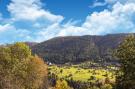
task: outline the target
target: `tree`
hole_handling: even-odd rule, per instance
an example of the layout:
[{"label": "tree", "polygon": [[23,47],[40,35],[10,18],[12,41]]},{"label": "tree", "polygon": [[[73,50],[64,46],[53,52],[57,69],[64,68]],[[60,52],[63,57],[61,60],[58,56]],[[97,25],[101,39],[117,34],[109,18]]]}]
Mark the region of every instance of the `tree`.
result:
[{"label": "tree", "polygon": [[0,47],[0,89],[43,89],[42,85],[43,86],[44,85],[47,75],[47,66],[44,62],[43,60],[36,56],[32,56],[31,53],[31,51],[28,46],[27,46],[23,43],[16,43],[10,46]]},{"label": "tree", "polygon": [[[47,66],[45,65],[43,60],[36,56],[32,56],[26,61],[21,61],[23,62],[18,71],[19,71],[16,76],[18,77],[18,81],[20,78],[22,82],[21,81],[21,86],[22,84],[25,88],[26,89],[40,89],[44,87],[41,85],[45,85],[43,86],[46,87],[48,86],[43,84],[47,84],[46,82],[47,82],[47,71]],[[46,80],[45,82],[44,80],[45,80]]]},{"label": "tree", "polygon": [[121,66],[120,69],[121,70],[119,74],[118,73],[117,82],[117,86],[116,84],[117,89],[135,89],[135,36],[133,35],[131,35],[129,36],[125,39],[123,43],[121,43],[121,44],[116,51],[115,56],[116,54],[116,56],[120,61]]},{"label": "tree", "polygon": [[11,56],[12,58],[21,59],[25,59],[29,57],[30,55],[31,57],[31,51],[29,47],[28,45],[27,47],[27,45],[23,43],[18,42],[16,43],[15,44],[10,46],[11,53],[12,55]]}]

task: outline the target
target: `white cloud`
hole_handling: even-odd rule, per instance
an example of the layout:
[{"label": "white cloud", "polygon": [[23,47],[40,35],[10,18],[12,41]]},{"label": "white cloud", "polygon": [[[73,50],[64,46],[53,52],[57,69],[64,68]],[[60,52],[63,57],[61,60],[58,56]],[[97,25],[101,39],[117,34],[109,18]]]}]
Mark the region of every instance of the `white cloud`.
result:
[{"label": "white cloud", "polygon": [[116,3],[113,7],[112,11],[106,10],[103,11],[98,13],[98,12],[93,13],[92,15],[88,16],[84,24],[83,23],[83,27],[84,27],[91,30],[91,32],[90,30],[91,34],[104,34],[111,33],[126,32],[130,32],[134,31],[135,33],[135,28],[134,30],[135,24],[135,20],[133,20],[135,13],[135,4],[133,3],[131,3],[123,5],[118,2],[119,3]]},{"label": "white cloud", "polygon": [[89,7],[92,8],[93,8],[101,6],[104,6],[108,3],[104,2],[96,2],[91,6]]},{"label": "white cloud", "polygon": [[0,25],[0,43],[9,43],[10,41],[10,43],[18,41],[24,41],[31,40],[31,38],[29,34],[29,31],[24,29],[16,29],[13,25],[7,24],[3,25]]},{"label": "white cloud", "polygon": [[105,2],[110,4],[114,4],[118,2],[122,3],[120,4],[131,3],[135,3],[135,0],[105,0]]},{"label": "white cloud", "polygon": [[103,6],[107,5],[107,2],[99,2],[98,0],[94,0],[96,1],[90,6],[88,7],[93,8]]},{"label": "white cloud", "polygon": [[0,25],[0,32],[6,31],[6,30],[10,29],[14,29],[14,27],[9,24],[5,24],[7,25]]},{"label": "white cloud", "polygon": [[11,13],[12,17],[16,20],[28,20],[35,21],[39,19],[43,19],[51,22],[59,22],[63,20],[63,17],[59,15],[54,15],[48,11],[42,9],[40,0],[10,0],[13,1],[9,4],[8,9],[8,11]]}]

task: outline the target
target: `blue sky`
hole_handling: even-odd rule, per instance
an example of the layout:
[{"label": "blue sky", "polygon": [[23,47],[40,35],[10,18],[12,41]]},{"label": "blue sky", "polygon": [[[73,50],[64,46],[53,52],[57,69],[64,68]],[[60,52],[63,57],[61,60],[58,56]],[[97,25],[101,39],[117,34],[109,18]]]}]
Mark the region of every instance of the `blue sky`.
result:
[{"label": "blue sky", "polygon": [[[100,11],[105,10],[103,9],[107,7],[105,6],[93,8],[90,8],[90,4],[91,5],[95,2],[92,0],[43,0],[45,1],[41,0],[45,3],[46,3],[45,7],[53,13],[55,14],[59,14],[65,17],[66,21],[71,20],[69,19],[84,21],[88,14],[90,14],[94,11]],[[99,0],[100,2],[104,2],[103,0]]]},{"label": "blue sky", "polygon": [[66,36],[97,35],[101,35],[119,33],[131,33],[135,32],[135,0],[0,0],[0,44],[5,43],[11,43],[19,41],[34,41],[39,42],[43,41],[59,36]]}]

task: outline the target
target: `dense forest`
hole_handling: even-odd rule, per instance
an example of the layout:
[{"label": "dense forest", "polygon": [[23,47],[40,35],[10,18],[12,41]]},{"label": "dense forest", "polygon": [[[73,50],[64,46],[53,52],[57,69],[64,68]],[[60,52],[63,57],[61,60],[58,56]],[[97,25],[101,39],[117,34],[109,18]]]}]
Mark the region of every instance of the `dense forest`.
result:
[{"label": "dense forest", "polygon": [[[118,61],[120,65],[120,66],[109,65],[105,67],[101,66],[99,66],[99,61],[98,63],[94,61],[88,60],[86,62],[82,62],[78,64],[66,65],[55,64],[47,65],[47,62],[38,56],[38,54],[34,54],[32,53],[30,48],[25,43],[21,43],[19,42],[14,44],[6,45],[0,47],[0,89],[135,89],[135,59],[135,36],[133,35],[129,35],[121,41],[117,47],[118,48],[113,49],[113,54],[112,54]],[[94,65],[96,67],[94,67],[90,65]],[[38,45],[36,44],[31,47]],[[92,49],[90,50],[94,50],[96,49]],[[53,39],[54,40],[58,38]]]},{"label": "dense forest", "polygon": [[99,36],[92,36],[88,35],[84,36],[76,36],[60,37],[54,38],[50,40],[44,42],[38,43],[26,43],[32,48],[32,52],[35,54],[37,54],[45,60],[56,64],[73,63],[78,63],[86,61],[90,61],[99,62],[101,63],[101,60],[104,64],[105,62],[107,63],[116,64],[117,60],[112,56],[113,49],[117,48],[118,46],[128,34],[109,34],[111,35]]}]

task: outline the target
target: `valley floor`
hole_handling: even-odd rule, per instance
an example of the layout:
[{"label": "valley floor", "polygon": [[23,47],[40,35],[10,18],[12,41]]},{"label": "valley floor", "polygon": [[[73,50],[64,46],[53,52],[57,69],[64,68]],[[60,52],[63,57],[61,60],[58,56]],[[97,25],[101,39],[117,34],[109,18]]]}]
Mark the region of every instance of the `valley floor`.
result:
[{"label": "valley floor", "polygon": [[88,82],[104,81],[107,79],[109,79],[109,81],[114,82],[115,82],[115,73],[116,69],[115,71],[113,67],[111,67],[107,68],[107,69],[99,67],[100,68],[83,68],[79,65],[66,66],[62,66],[52,65],[53,66],[49,66],[49,74],[54,74],[60,79],[71,80],[71,79],[75,81]]}]

